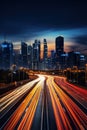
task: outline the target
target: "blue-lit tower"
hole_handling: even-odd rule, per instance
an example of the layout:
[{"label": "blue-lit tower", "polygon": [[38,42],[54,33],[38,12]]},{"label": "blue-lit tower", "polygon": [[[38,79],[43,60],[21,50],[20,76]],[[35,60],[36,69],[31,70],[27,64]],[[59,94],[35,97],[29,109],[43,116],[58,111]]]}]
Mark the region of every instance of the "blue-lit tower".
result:
[{"label": "blue-lit tower", "polygon": [[0,49],[0,68],[6,69],[10,69],[10,68],[13,63],[13,44],[5,41],[2,43],[1,42]]},{"label": "blue-lit tower", "polygon": [[22,61],[22,66],[24,67],[28,67],[28,64],[27,53],[28,55],[27,50],[27,44],[25,42],[21,42],[21,49]]},{"label": "blue-lit tower", "polygon": [[44,69],[47,69],[48,59],[48,51],[47,40],[45,38],[43,42],[43,48],[44,46],[43,51],[43,59],[44,65]]},{"label": "blue-lit tower", "polygon": [[39,67],[40,63],[40,48],[41,50],[40,45],[40,41],[36,40],[35,41],[33,44],[33,62],[32,66],[34,70],[39,70],[39,69],[40,65]]}]

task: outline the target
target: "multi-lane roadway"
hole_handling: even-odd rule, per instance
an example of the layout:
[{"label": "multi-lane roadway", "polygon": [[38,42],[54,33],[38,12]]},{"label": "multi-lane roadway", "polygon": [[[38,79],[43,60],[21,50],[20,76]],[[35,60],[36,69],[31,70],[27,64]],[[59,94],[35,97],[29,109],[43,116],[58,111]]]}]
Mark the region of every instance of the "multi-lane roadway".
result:
[{"label": "multi-lane roadway", "polygon": [[76,86],[71,84],[66,81],[66,78],[57,76],[45,75],[38,75],[38,78],[24,85],[17,88],[10,92],[6,95],[0,97],[0,129],[9,130],[31,130],[80,130],[87,130],[87,90]]}]

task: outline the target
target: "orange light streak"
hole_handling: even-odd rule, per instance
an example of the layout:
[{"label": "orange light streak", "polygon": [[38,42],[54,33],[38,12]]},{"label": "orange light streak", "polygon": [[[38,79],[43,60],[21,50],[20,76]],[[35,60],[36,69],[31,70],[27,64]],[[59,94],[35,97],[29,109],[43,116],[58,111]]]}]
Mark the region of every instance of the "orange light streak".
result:
[{"label": "orange light streak", "polygon": [[26,108],[28,104],[34,95],[38,87],[37,85],[35,88],[34,86],[34,88],[28,95],[18,108],[16,110],[13,114],[12,116],[4,128],[4,130],[14,129],[16,125],[20,118],[21,118],[22,114]]}]

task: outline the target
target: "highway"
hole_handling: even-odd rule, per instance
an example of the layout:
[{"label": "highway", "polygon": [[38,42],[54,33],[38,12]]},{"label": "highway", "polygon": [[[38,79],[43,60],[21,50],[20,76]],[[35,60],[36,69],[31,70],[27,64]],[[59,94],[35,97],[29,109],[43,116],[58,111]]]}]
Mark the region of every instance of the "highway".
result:
[{"label": "highway", "polygon": [[7,95],[2,96],[4,97],[0,97],[0,130],[87,130],[87,90],[84,89],[71,84],[66,81],[66,78],[57,76],[47,75],[38,75],[38,78],[24,85],[20,86],[14,90]]}]

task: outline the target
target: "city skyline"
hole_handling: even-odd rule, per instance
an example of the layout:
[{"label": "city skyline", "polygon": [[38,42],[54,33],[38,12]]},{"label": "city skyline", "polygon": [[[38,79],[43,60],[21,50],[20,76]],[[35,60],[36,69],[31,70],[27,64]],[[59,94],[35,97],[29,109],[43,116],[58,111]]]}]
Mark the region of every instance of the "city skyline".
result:
[{"label": "city skyline", "polygon": [[[66,42],[65,37],[64,38],[64,51],[68,53],[68,52],[73,51],[81,52],[83,54],[87,55],[87,46],[85,45],[79,45],[79,46],[72,42]],[[41,52],[41,57],[43,57],[43,50],[44,52],[43,47],[43,41],[44,37],[42,40],[38,39],[34,39],[30,42],[28,41],[27,43],[26,40],[22,40],[22,42],[24,42],[28,45],[33,45],[33,44],[35,40],[39,40],[41,45],[41,50],[42,54]],[[52,42],[48,42],[50,41],[47,39],[48,47],[48,55],[50,58],[50,54],[52,50],[55,50],[55,39],[54,37],[54,42],[50,43]],[[16,44],[10,40],[5,40],[8,42],[14,43],[13,44],[13,46],[15,50],[19,53],[20,53],[21,47],[21,40],[20,42],[16,42]],[[1,43],[5,41],[4,39]],[[59,34],[58,36],[60,36]],[[62,34],[61,36],[63,36]]]},{"label": "city skyline", "polygon": [[[55,39],[55,49],[52,49],[50,52],[48,49],[48,43],[46,39],[43,39],[43,45],[41,48],[41,44],[40,40],[35,40],[32,45],[29,45],[25,42],[21,42],[21,47],[18,51],[20,52],[16,52],[16,51],[13,47],[13,43],[12,43],[5,41],[0,44],[0,64],[1,68],[5,69],[9,69],[14,65],[16,65],[17,68],[22,67],[23,67],[35,70],[48,70],[53,69],[51,70],[62,69],[66,69],[68,67],[73,68],[73,66],[77,66],[79,68],[84,68],[87,61],[87,56],[82,54],[81,52],[73,50],[74,51],[65,52],[64,47],[65,42],[64,41],[64,37],[62,36],[57,36]],[[43,50],[42,52],[42,48],[43,46]],[[12,44],[12,49],[11,47]]]},{"label": "city skyline", "polygon": [[[78,50],[83,49],[81,50],[87,49],[87,21],[86,6],[86,2],[80,2],[82,1],[76,2],[62,1],[56,2],[58,1],[46,1],[42,2],[38,0],[33,2],[30,2],[26,0],[24,1],[22,0],[21,2],[19,1],[12,2],[9,0],[5,3],[2,1],[0,4],[0,42],[1,42],[5,39],[6,39],[13,42],[15,46],[15,48],[18,48],[20,43],[20,41],[24,41],[28,43],[29,44],[33,44],[33,42],[35,39],[39,39],[42,43],[42,39],[45,38],[47,39],[48,45],[48,49],[53,50],[50,48],[54,48],[55,38],[56,37],[59,35],[63,35],[65,39],[65,51],[70,51],[76,48],[78,48]],[[86,53],[86,51],[83,51],[83,53]]]},{"label": "city skyline", "polygon": [[[14,44],[14,48],[16,49],[20,49],[21,45],[21,41],[23,41],[30,45],[32,45],[35,39],[37,39],[41,41],[41,45],[43,43],[43,39],[46,38],[48,43],[48,50],[50,51],[54,49],[55,49],[55,37],[57,37],[59,35],[63,36],[65,41],[63,42],[65,42],[64,46],[64,50],[67,52],[75,50],[76,51],[80,51],[80,49],[83,54],[87,54],[87,41],[86,37],[87,39],[86,35],[87,31],[85,27],[85,29],[83,28],[79,29],[77,29],[73,30],[75,29],[64,31],[60,31],[59,34],[56,30],[56,32],[49,32],[48,30],[46,35],[45,35],[41,33],[41,36],[39,36],[29,39],[24,38],[20,40],[16,41],[15,42],[15,38],[12,40],[7,38],[3,36],[3,38],[4,39],[0,40],[0,43],[5,40],[6,40],[13,43]],[[72,37],[69,37],[68,34],[71,33]],[[80,35],[79,37],[78,33],[79,31]],[[75,35],[75,36],[73,35],[74,33]],[[66,35],[63,35],[64,34]]]},{"label": "city skyline", "polygon": [[0,3],[0,130],[36,130],[87,130],[87,1],[67,0],[1,0]]}]

